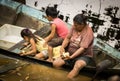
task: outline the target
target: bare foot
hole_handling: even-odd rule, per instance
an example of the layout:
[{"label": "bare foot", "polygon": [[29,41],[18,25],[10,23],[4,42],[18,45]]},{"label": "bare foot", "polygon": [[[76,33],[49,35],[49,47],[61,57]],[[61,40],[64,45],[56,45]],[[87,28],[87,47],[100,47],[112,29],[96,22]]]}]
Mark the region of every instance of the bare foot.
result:
[{"label": "bare foot", "polygon": [[53,59],[48,58],[46,61],[51,62],[53,62]]},{"label": "bare foot", "polygon": [[68,76],[66,77],[70,80],[68,81],[76,81],[76,79],[74,78],[72,78]]}]

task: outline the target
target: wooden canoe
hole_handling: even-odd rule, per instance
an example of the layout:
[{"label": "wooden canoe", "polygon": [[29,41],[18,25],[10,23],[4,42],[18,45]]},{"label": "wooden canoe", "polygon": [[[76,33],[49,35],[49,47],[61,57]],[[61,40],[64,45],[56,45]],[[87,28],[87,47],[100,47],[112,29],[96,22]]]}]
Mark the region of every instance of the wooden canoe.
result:
[{"label": "wooden canoe", "polygon": [[[94,57],[92,62],[90,62],[90,64],[83,68],[82,71],[83,71],[95,74],[96,73],[98,68],[95,66],[99,65],[102,61],[103,62],[103,65],[107,65],[108,64],[104,64],[104,61],[109,60],[111,62],[109,66],[109,67],[104,66],[104,67],[102,68],[107,67],[99,73],[102,74],[103,72],[105,76],[105,74],[107,75],[111,75],[116,74],[120,75],[120,60],[118,59],[116,59],[112,56],[111,56],[97,46],[94,46]],[[18,43],[7,51],[8,50],[0,49],[1,53],[1,54],[15,58],[16,58],[28,61],[35,62],[46,65],[52,67],[52,63],[48,62],[44,60],[39,60],[29,56],[21,56],[18,54],[14,52],[10,52],[17,49],[21,49],[21,45],[23,44],[20,44],[24,42],[22,41]],[[46,26],[46,27],[41,28],[40,30],[35,32],[35,34],[39,35],[39,36],[44,38],[45,37],[50,33],[50,28]],[[73,68],[71,67],[66,65],[62,67],[65,68],[67,70]]]},{"label": "wooden canoe", "polygon": [[[98,54],[96,54],[95,59],[94,57],[95,62],[91,62],[90,65],[87,66],[82,69],[82,71],[83,71],[95,74],[96,72],[96,65],[93,63],[97,62],[95,63],[100,63],[102,61],[107,59],[111,61],[112,62],[109,68],[107,68],[101,72],[99,73],[102,74],[104,73],[104,75],[114,75],[115,74],[120,75],[120,65],[119,61],[118,61],[115,59],[114,59],[111,57],[107,55],[106,55],[103,53],[98,52]],[[6,50],[0,48],[0,52],[2,52],[0,54],[5,55],[5,56],[19,59],[31,62],[37,63],[51,67],[54,67],[51,65],[53,64],[49,62],[44,60],[39,60],[34,58],[30,56],[20,56],[19,54]],[[63,68],[67,70],[69,70],[73,67],[67,66],[69,65],[64,65]],[[101,58],[102,56],[102,60]]]}]

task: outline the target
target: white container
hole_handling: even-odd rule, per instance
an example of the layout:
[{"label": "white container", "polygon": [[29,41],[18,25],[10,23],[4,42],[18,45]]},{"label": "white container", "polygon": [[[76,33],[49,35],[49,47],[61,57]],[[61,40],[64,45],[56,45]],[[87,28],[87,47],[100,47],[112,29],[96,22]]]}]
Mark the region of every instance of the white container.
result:
[{"label": "white container", "polygon": [[[21,27],[13,25],[8,24],[4,24],[4,25],[0,27],[0,48],[7,49],[11,48],[13,46],[22,40],[23,40],[23,39],[20,34],[21,30],[25,28],[26,27]],[[31,29],[30,29],[33,33],[37,30]]]}]

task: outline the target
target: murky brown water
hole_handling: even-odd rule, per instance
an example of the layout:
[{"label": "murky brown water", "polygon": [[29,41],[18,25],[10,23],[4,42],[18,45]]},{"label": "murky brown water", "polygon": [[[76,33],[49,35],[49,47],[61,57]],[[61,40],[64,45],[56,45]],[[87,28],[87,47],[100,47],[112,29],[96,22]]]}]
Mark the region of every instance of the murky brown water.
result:
[{"label": "murky brown water", "polygon": [[[10,70],[9,72],[2,74],[0,74],[0,79],[2,79],[4,81],[72,81],[66,78],[66,77],[68,73],[67,71],[61,70],[60,70],[46,66],[38,64],[28,63],[30,64],[25,65],[27,66],[22,66],[17,68],[14,70]],[[83,75],[79,75],[74,81],[91,81],[91,77]],[[7,64],[5,63],[12,62],[13,60],[5,58],[0,58],[0,65]],[[97,81],[99,80],[94,80]]]},{"label": "murky brown water", "polygon": [[0,66],[11,62],[14,62],[16,60],[6,58],[4,57],[2,58],[1,54],[0,57]]}]

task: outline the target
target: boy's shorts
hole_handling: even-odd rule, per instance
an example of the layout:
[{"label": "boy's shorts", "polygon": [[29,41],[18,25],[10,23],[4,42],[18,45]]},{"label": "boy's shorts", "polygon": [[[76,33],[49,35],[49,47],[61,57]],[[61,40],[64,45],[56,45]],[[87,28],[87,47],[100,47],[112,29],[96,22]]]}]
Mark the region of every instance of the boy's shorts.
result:
[{"label": "boy's shorts", "polygon": [[50,41],[48,43],[49,46],[54,47],[61,45],[62,45],[62,43],[64,39],[60,37],[55,37],[57,38],[54,38]]}]

